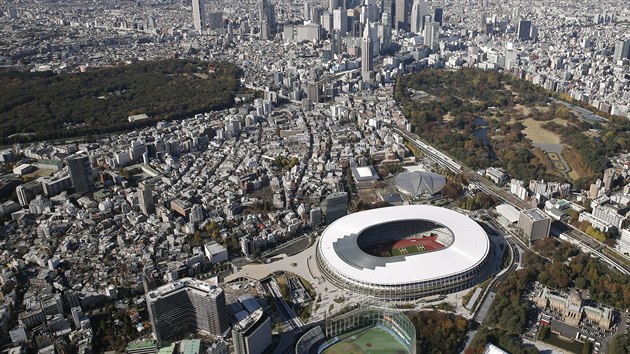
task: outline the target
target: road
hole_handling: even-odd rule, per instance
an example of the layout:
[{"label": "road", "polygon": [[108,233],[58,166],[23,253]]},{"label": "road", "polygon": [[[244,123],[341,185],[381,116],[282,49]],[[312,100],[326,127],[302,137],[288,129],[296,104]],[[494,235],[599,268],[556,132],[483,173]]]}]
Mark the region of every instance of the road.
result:
[{"label": "road", "polygon": [[[508,192],[501,189],[479,175],[474,171],[426,143],[419,138],[414,134],[406,132],[394,127],[390,127],[396,132],[401,135],[408,141],[423,151],[425,155],[443,167],[454,173],[461,174],[465,176],[471,184],[477,187],[480,191],[493,196],[504,203],[511,205],[518,210],[530,209],[530,207],[527,203]],[[579,244],[583,249],[595,255],[604,262],[626,275],[630,275],[630,268],[607,255],[602,251],[615,252],[606,245],[599,242],[572,226],[561,221],[554,221],[554,226],[552,234],[559,232],[571,242]]]},{"label": "road", "polygon": [[[511,205],[518,210],[530,209],[530,207],[526,202],[503,190],[481,177],[474,171],[426,143],[416,136],[394,127],[390,127],[422,151],[426,156],[434,161],[439,165],[453,173],[464,175],[470,183],[485,193],[493,196],[504,203]],[[570,242],[576,243],[584,250],[598,257],[604,262],[626,275],[630,275],[630,268],[603,253],[608,247],[580,231],[572,226],[560,221],[554,221],[554,226],[551,233],[557,236],[562,236]],[[525,249],[529,248],[519,237],[504,237],[511,247],[514,256],[511,264],[507,271],[493,280],[488,291],[483,296],[482,303],[473,317],[475,321],[483,322],[498,290],[501,280],[517,269],[519,254],[516,246],[517,242]],[[465,347],[469,347],[477,331],[471,331]],[[497,230],[501,229],[496,223],[492,222]]]}]

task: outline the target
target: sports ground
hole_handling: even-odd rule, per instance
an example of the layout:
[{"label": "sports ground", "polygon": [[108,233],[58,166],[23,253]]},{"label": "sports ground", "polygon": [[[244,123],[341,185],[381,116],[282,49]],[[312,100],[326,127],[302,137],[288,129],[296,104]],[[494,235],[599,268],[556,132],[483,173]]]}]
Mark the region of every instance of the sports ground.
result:
[{"label": "sports ground", "polygon": [[363,329],[357,332],[353,332],[339,342],[325,349],[321,354],[402,354],[407,353],[404,346],[391,334],[382,328],[375,326],[367,329]]},{"label": "sports ground", "polygon": [[398,240],[393,242],[387,242],[375,245],[366,250],[369,254],[382,257],[386,257],[404,255],[410,255],[428,252],[442,249],[445,247],[437,241],[437,236],[425,236],[427,237],[414,238]]}]

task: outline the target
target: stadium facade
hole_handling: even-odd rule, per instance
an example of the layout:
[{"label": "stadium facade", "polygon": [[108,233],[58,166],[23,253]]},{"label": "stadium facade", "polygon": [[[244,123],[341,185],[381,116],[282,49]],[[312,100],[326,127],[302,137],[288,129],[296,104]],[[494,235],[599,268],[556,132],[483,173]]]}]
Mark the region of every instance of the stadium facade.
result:
[{"label": "stadium facade", "polygon": [[[490,242],[486,233],[481,226],[467,216],[448,209],[423,205],[382,208],[351,214],[336,221],[325,229],[319,241],[316,254],[318,267],[326,279],[337,286],[352,292],[383,300],[408,301],[432,295],[450,293],[466,289],[482,280],[490,253]],[[400,249],[391,248],[392,252],[382,251],[382,244],[389,245],[404,244]]]},{"label": "stadium facade", "polygon": [[[376,326],[385,330],[397,341],[404,347],[406,352],[410,354],[416,353],[416,330],[414,325],[405,314],[399,311],[370,306],[358,306],[351,310],[342,309],[337,313],[331,316],[327,316],[325,322],[325,330],[326,338],[339,338],[344,334],[362,328],[368,328]],[[323,352],[326,348],[320,348],[319,353]]]},{"label": "stadium facade", "polygon": [[295,354],[320,354],[330,352],[348,352],[347,347],[335,348],[340,343],[363,336],[361,332],[367,331],[375,327],[381,329],[387,333],[387,337],[377,339],[382,346],[383,340],[398,343],[398,349],[391,352],[416,354],[416,329],[412,321],[400,310],[390,309],[372,305],[368,303],[361,303],[340,309],[336,313],[326,316],[323,326],[316,326],[312,328],[299,338],[295,347]]}]

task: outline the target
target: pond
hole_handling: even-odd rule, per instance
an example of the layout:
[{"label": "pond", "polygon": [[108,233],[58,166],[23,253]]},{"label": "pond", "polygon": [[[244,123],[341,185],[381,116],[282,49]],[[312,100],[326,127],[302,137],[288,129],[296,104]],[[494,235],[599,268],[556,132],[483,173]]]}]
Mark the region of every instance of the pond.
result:
[{"label": "pond", "polygon": [[565,350],[574,353],[578,354],[582,353],[583,348],[584,344],[581,342],[575,340],[569,341],[564,340],[557,335],[558,334],[551,332],[548,338],[544,339],[544,342],[548,343],[554,346]]},{"label": "pond", "polygon": [[487,121],[482,118],[478,117],[474,117],[473,124],[475,128],[473,132],[473,135],[482,141],[486,147],[488,151],[488,156],[493,160],[497,159],[496,153],[493,151],[492,145],[488,136],[488,125]]}]

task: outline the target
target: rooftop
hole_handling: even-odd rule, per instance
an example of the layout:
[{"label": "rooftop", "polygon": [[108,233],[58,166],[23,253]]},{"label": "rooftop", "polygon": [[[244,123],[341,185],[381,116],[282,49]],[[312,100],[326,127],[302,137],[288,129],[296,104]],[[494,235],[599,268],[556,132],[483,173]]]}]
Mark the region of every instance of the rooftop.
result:
[{"label": "rooftop", "polygon": [[[344,276],[366,283],[377,283],[389,285],[408,284],[451,276],[476,266],[484,260],[488,253],[490,246],[488,236],[479,224],[464,215],[448,209],[422,205],[388,207],[360,212],[348,215],[332,223],[323,233],[319,245],[324,259],[335,269]],[[449,229],[455,237],[451,246],[438,251],[404,256],[403,262],[392,256],[393,262],[382,262],[383,258],[372,256],[360,250],[354,237],[353,255],[360,257],[363,264],[368,259],[373,259],[369,263],[378,265],[372,269],[364,268],[360,269],[347,260],[347,250],[340,254],[336,245],[340,240],[360,233],[371,227],[395,221],[408,221],[411,220],[427,220]]]},{"label": "rooftop", "polygon": [[186,288],[190,288],[209,294],[207,295],[215,296],[219,295],[222,291],[222,289],[192,278],[183,278],[176,281],[159,287],[152,291],[148,294],[151,299],[155,299],[159,297],[167,295],[181,289]]},{"label": "rooftop", "polygon": [[549,219],[549,217],[539,209],[537,208],[532,208],[534,209],[525,210],[521,212],[528,217],[530,219],[534,221],[537,221]]}]

